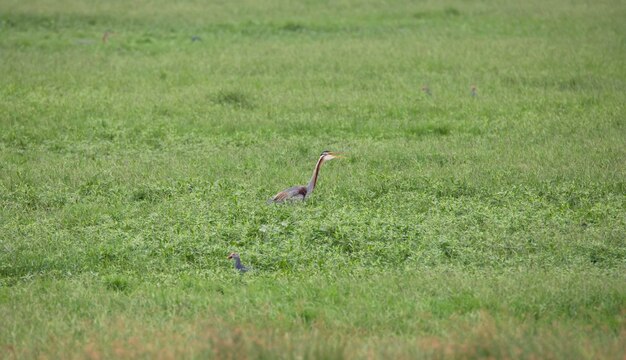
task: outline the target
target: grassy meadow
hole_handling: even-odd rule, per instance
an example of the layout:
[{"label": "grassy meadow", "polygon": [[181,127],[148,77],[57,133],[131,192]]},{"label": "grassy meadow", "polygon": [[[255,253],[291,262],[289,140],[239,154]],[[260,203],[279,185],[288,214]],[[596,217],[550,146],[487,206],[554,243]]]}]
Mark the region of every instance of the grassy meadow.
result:
[{"label": "grassy meadow", "polygon": [[[348,1],[151,1],[5,0],[0,5],[0,359],[32,358],[399,359],[466,358],[623,359],[626,355],[626,4],[622,1]],[[286,187],[307,183],[319,154],[326,149],[344,152],[347,157],[324,164],[315,193],[304,203],[268,205],[265,200]],[[254,270],[241,275],[226,258],[233,250]]]}]

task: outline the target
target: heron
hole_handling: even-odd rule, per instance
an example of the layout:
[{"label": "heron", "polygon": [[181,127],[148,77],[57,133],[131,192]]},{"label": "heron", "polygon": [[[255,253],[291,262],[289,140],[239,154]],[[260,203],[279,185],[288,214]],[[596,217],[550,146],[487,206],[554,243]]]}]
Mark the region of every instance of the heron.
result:
[{"label": "heron", "polygon": [[234,259],[234,265],[237,270],[241,273],[247,272],[249,269],[248,267],[244,266],[241,262],[241,260],[239,254],[235,253],[231,253],[227,258],[228,259]]},{"label": "heron", "polygon": [[326,150],[321,153],[321,154],[314,168],[313,174],[307,186],[299,185],[288,188],[278,193],[270,199],[269,198],[268,203],[281,203],[290,200],[305,200],[311,195],[316,185],[320,169],[324,162],[337,158],[341,158],[341,156],[337,153]]}]

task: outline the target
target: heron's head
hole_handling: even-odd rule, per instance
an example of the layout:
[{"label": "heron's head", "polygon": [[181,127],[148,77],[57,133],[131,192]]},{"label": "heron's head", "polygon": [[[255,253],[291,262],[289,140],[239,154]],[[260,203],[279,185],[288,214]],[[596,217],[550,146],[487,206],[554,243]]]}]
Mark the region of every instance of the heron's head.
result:
[{"label": "heron's head", "polygon": [[320,157],[322,157],[325,161],[334,159],[335,158],[341,158],[343,157],[338,154],[340,153],[333,152],[326,150],[321,153]]},{"label": "heron's head", "polygon": [[231,259],[236,258],[234,259],[239,259],[239,254],[235,253],[231,253],[227,258],[227,259]]}]

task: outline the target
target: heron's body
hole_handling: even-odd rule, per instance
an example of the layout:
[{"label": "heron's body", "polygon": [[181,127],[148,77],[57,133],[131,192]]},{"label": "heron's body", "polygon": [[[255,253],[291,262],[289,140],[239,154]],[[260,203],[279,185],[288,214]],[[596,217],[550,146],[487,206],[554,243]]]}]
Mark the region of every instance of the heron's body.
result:
[{"label": "heron's body", "polygon": [[268,200],[268,203],[280,203],[292,200],[304,200],[310,196],[316,185],[321,165],[326,161],[330,160],[339,156],[329,151],[324,151],[320,156],[316,164],[310,181],[307,186],[301,185],[288,188],[276,194],[275,196]]},{"label": "heron's body", "polygon": [[275,195],[269,202],[280,202],[288,200],[304,200],[307,196],[308,192],[307,191],[307,187],[299,185],[300,186],[294,186],[284,190]]}]

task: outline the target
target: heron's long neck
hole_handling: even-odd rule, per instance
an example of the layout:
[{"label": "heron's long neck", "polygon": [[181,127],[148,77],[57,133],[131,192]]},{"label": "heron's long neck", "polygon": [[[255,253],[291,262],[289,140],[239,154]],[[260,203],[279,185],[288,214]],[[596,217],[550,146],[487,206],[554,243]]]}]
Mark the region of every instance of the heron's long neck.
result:
[{"label": "heron's long neck", "polygon": [[243,267],[241,262],[240,258],[236,257],[234,257],[235,263],[235,268],[237,269],[241,269]]},{"label": "heron's long neck", "polygon": [[317,180],[322,163],[323,163],[324,158],[322,155],[318,161],[314,169],[312,177],[308,185],[307,186],[307,196],[311,193],[312,193],[316,185]]}]

